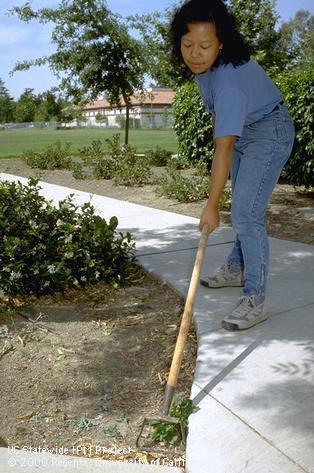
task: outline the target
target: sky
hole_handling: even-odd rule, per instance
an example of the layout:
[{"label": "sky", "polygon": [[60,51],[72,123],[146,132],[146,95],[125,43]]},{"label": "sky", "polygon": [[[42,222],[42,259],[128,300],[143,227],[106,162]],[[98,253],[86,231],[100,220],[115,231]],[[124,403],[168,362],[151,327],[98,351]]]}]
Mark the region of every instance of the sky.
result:
[{"label": "sky", "polygon": [[[50,54],[55,50],[50,40],[51,30],[50,25],[40,25],[34,21],[27,23],[21,21],[15,16],[7,16],[6,12],[14,6],[22,6],[27,0],[0,0],[0,77],[4,82],[11,96],[17,99],[26,88],[33,88],[36,95],[54,86],[58,86],[58,80],[46,66],[34,67],[26,72],[17,72],[11,77],[9,73],[17,62],[27,59],[33,59]],[[162,11],[176,3],[174,0],[158,0],[158,2],[151,2],[147,0],[107,0],[107,5],[111,11],[125,16],[138,13],[138,14],[149,13],[157,10]],[[314,14],[314,0],[276,0],[276,9],[280,16],[280,21],[287,21],[292,18],[297,10],[305,9]],[[58,6],[58,0],[30,0],[33,9]]]}]

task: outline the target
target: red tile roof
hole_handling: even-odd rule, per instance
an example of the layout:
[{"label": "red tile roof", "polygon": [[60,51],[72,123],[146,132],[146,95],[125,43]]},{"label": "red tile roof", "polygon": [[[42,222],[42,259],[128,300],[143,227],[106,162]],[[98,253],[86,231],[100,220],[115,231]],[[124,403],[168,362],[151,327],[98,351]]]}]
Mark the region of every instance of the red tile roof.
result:
[{"label": "red tile roof", "polygon": [[[131,98],[132,106],[148,105],[152,105],[156,106],[161,105],[167,105],[171,106],[173,104],[174,92],[172,89],[153,88],[151,92],[147,90],[144,95],[136,94]],[[110,104],[106,99],[101,99],[87,104],[84,108],[84,110],[91,110],[109,108],[113,108]],[[121,99],[122,106],[124,104],[123,98]]]}]

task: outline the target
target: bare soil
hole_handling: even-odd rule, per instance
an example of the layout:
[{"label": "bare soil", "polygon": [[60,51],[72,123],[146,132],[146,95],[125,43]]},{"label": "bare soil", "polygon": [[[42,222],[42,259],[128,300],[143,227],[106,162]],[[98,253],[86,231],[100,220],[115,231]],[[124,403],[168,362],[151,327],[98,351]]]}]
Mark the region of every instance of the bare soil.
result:
[{"label": "bare soil", "polygon": [[[182,298],[167,285],[151,277],[140,268],[133,268],[126,287],[118,288],[103,283],[70,291],[65,295],[48,296],[34,300],[15,300],[21,305],[13,316],[0,314],[0,363],[1,369],[0,440],[1,446],[48,448],[54,452],[67,448],[70,454],[125,460],[137,458],[143,461],[164,457],[160,454],[145,454],[137,450],[135,441],[144,417],[154,415],[162,406],[163,395],[183,306]],[[188,398],[194,370],[197,343],[193,328],[189,335],[177,390],[177,394],[184,399]],[[172,448],[167,454],[167,458],[178,458],[180,450]]]},{"label": "bare soil", "polygon": [[[135,448],[135,440],[144,416],[154,414],[161,406],[167,374],[170,364],[184,301],[172,288],[154,279],[139,268],[132,272],[128,285],[119,289],[103,284],[37,300],[19,301],[23,304],[14,316],[0,315],[0,363],[2,378],[0,389],[0,444],[9,445],[58,448],[67,446],[73,454],[96,456],[95,446],[103,448],[97,455],[108,459],[144,458],[143,461],[162,456],[142,453]],[[141,188],[115,187],[111,181],[91,179],[78,181],[67,170],[41,171],[30,169],[21,159],[1,159],[0,172],[28,177],[35,176],[47,182],[199,218],[205,201],[183,204],[156,194],[156,186],[148,185]],[[314,227],[313,192],[305,192],[285,184],[277,184],[267,212],[267,225],[270,236],[314,245]],[[177,392],[188,398],[193,375],[197,342],[192,328],[187,346]],[[230,224],[230,211],[222,211],[221,216],[223,223]],[[156,167],[154,173],[164,172]],[[173,450],[171,454],[173,458],[178,454]]]}]

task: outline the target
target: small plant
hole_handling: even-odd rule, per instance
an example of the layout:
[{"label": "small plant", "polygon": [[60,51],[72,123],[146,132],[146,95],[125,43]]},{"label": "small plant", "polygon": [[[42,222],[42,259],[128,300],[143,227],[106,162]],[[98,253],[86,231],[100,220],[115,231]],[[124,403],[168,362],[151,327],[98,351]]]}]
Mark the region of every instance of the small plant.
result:
[{"label": "small plant", "polygon": [[86,165],[88,165],[95,160],[97,160],[104,157],[105,154],[102,142],[99,138],[98,140],[93,140],[91,144],[90,145],[83,148],[79,149],[79,153],[83,161]]},{"label": "small plant", "polygon": [[204,160],[201,160],[197,162],[195,166],[196,170],[196,174],[200,176],[208,176],[210,171],[209,164],[209,163]]},{"label": "small plant", "polygon": [[[167,445],[177,445],[181,443],[183,439],[182,438],[181,429],[179,424],[170,424],[162,422],[154,422],[153,426],[152,439],[155,442],[163,443]],[[196,412],[200,409],[194,405],[190,399],[186,400],[178,398],[180,397],[175,396],[172,402],[170,410],[170,416],[172,417],[179,418],[181,421],[185,430],[187,430],[188,424],[188,419],[191,414]]]},{"label": "small plant", "polygon": [[186,158],[179,155],[172,155],[170,159],[168,160],[167,165],[167,171],[171,173],[172,172],[178,170],[186,169],[191,167],[191,164]]},{"label": "small plant", "polygon": [[180,202],[193,202],[201,200],[208,196],[210,185],[210,176],[197,176],[187,177],[183,176],[178,172],[172,172],[172,173],[160,177],[157,181],[159,185],[157,192],[161,195],[165,195],[170,198],[174,198]]},{"label": "small plant", "polygon": [[72,174],[74,178],[80,180],[84,180],[89,178],[89,176],[88,174],[84,172],[84,168],[82,163],[77,162],[73,162],[71,166],[72,172]]},{"label": "small plant", "polygon": [[99,420],[95,419],[91,419],[84,417],[75,417],[77,418],[70,419],[66,422],[73,424],[75,427],[75,432],[81,432],[85,430],[89,430],[93,427],[99,425]]},{"label": "small plant", "polygon": [[136,186],[141,186],[150,183],[151,177],[151,170],[149,165],[146,160],[144,160],[136,156],[136,149],[128,145],[120,145],[120,134],[115,134],[112,139],[113,140],[107,139],[106,141],[110,149],[110,153],[111,157],[116,164],[116,167],[114,173],[114,181],[115,185]]},{"label": "small plant", "polygon": [[105,140],[110,153],[106,154],[101,140],[93,141],[90,146],[79,151],[85,165],[92,168],[94,176],[99,179],[113,179],[114,185],[137,186],[141,186],[151,182],[151,170],[148,162],[136,156],[136,149],[128,145],[120,145],[120,134],[118,133]]},{"label": "small plant", "polygon": [[158,146],[154,149],[155,150],[151,149],[146,151],[145,153],[146,157],[151,165],[159,167],[160,166],[166,166],[172,155],[171,151],[169,151]]},{"label": "small plant", "polygon": [[6,340],[4,344],[0,349],[0,361],[2,357],[14,349],[13,345],[12,345],[11,341],[7,340]]},{"label": "small plant", "polygon": [[65,359],[67,355],[67,353],[74,353],[74,351],[70,349],[67,349],[63,347],[59,347],[57,350],[57,361],[61,361]]},{"label": "small plant", "polygon": [[63,145],[59,140],[53,144],[48,146],[40,152],[36,152],[32,150],[29,150],[23,153],[22,158],[25,160],[26,164],[33,168],[46,169],[52,170],[53,169],[70,169],[71,167],[70,149],[71,145],[70,143],[66,143]]},{"label": "small plant", "polygon": [[[211,179],[208,173],[205,169],[206,163],[202,163],[198,170],[199,175],[197,174],[190,177],[184,176],[178,171],[174,170],[171,171],[157,179],[158,186],[156,191],[159,195],[163,195],[175,199],[180,202],[195,202],[207,198],[209,194],[211,182]],[[225,189],[219,202],[220,209],[228,209],[230,205],[231,195],[230,190]]]},{"label": "small plant", "polygon": [[116,424],[110,426],[109,427],[104,429],[104,433],[106,437],[112,438],[116,438],[121,436],[121,435]]},{"label": "small plant", "polygon": [[102,142],[101,140],[93,140],[90,146],[80,149],[80,155],[82,159],[85,166],[92,168],[94,176],[98,179],[113,179],[115,171],[117,167],[117,156],[111,157],[107,156]]}]

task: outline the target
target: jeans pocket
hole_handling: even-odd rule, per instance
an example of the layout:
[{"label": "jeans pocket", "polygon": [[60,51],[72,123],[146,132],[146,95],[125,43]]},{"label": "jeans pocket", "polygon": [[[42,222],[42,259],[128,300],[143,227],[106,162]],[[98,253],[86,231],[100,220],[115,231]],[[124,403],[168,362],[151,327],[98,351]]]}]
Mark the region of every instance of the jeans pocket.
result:
[{"label": "jeans pocket", "polygon": [[277,140],[282,143],[286,143],[288,140],[288,132],[286,127],[285,118],[281,115],[283,114],[278,114],[278,116],[276,118],[276,130]]}]

